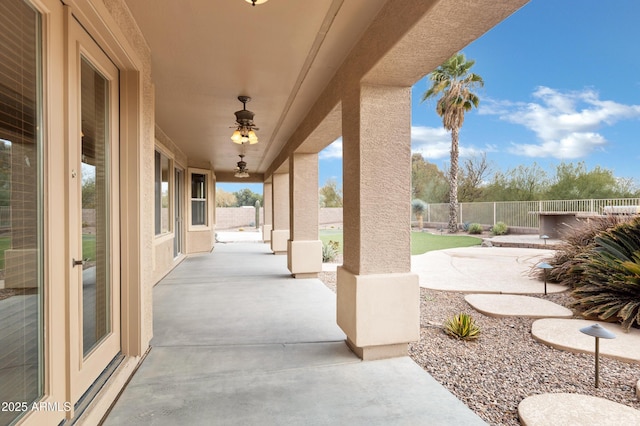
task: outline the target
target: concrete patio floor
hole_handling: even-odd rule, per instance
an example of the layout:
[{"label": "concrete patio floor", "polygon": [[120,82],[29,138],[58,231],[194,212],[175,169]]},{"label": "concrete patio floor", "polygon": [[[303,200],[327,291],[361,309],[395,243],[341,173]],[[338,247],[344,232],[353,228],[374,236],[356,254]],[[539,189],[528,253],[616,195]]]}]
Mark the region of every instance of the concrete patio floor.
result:
[{"label": "concrete patio floor", "polygon": [[318,279],[292,279],[286,267],[286,257],[271,254],[266,244],[240,243],[218,244],[212,253],[189,257],[154,288],[154,336],[151,350],[104,422],[107,426],[134,425],[323,425],[332,424],[373,425],[428,425],[485,424],[482,420],[425,372],[408,357],[364,362],[351,353],[344,342],[345,336],[337,326],[335,295]]}]

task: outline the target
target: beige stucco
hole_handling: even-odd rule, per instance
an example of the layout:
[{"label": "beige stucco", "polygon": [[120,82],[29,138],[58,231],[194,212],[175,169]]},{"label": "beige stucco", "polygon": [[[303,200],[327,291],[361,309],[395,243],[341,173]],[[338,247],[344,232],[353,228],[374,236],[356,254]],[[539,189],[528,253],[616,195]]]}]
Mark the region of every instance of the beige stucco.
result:
[{"label": "beige stucco", "polygon": [[272,177],[272,220],[271,243],[271,250],[276,254],[285,254],[287,250],[287,242],[290,236],[289,207],[290,200],[289,197],[289,173],[275,173]]},{"label": "beige stucco", "polygon": [[289,189],[290,203],[289,207],[290,227],[290,240],[288,244],[288,267],[294,277],[299,278],[316,276],[322,269],[322,243],[318,237],[318,217],[319,213],[318,192],[318,153],[297,153],[292,155],[289,161]]},{"label": "beige stucco", "polygon": [[288,268],[294,277],[299,278],[304,278],[317,277],[318,273],[322,271],[322,241],[318,240],[289,240],[287,244]]},{"label": "beige stucco", "polygon": [[406,355],[407,343],[419,339],[419,285],[417,275],[409,273],[399,273],[356,275],[342,267],[338,267],[337,278],[337,297],[339,301],[337,311],[337,322],[346,335],[352,349],[363,359],[373,359],[394,356]]},{"label": "beige stucco", "polygon": [[265,242],[271,242],[272,220],[272,182],[264,182],[263,187],[263,201],[264,221],[262,230],[263,240]]}]

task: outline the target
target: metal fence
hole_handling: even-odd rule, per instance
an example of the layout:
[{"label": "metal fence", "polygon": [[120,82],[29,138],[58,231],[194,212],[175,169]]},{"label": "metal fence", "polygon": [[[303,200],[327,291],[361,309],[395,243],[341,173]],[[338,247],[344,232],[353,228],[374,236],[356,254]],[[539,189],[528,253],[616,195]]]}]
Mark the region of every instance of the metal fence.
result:
[{"label": "metal fence", "polygon": [[[615,214],[640,214],[640,198],[626,198],[624,199],[598,199],[576,200],[552,200],[536,201],[459,203],[458,208],[459,223],[477,223],[487,226],[492,226],[499,222],[504,222],[510,227],[539,228],[539,213],[582,213],[598,215]],[[435,223],[447,223],[449,219],[449,203],[429,204],[424,218],[426,222]]]}]

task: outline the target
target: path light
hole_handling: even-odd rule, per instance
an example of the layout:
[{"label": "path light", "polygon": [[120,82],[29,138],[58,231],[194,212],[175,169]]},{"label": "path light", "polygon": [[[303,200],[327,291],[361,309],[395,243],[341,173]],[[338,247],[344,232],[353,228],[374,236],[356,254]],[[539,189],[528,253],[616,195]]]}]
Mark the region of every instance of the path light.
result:
[{"label": "path light", "polygon": [[613,339],[617,336],[601,326],[597,323],[590,326],[582,328],[579,331],[587,335],[595,337],[595,387],[598,388],[599,386],[599,338]]},{"label": "path light", "polygon": [[547,241],[550,237],[549,236],[545,234],[545,235],[540,236],[540,238],[544,240],[544,244],[546,247]]},{"label": "path light", "polygon": [[537,268],[543,269],[544,273],[544,294],[547,295],[547,270],[551,269],[554,267],[553,266],[545,262],[541,262],[537,264]]}]

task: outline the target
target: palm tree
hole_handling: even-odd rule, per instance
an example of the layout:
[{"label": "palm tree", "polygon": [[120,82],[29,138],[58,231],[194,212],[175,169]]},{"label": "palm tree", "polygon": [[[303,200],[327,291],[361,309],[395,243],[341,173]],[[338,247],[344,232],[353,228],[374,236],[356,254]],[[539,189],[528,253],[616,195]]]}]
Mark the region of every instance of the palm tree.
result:
[{"label": "palm tree", "polygon": [[458,229],[458,217],[457,213],[458,199],[458,181],[459,131],[464,121],[464,113],[479,105],[479,97],[470,90],[478,86],[483,86],[484,82],[480,76],[469,71],[476,61],[466,59],[463,53],[458,53],[449,59],[428,76],[433,85],[423,94],[422,101],[441,95],[436,104],[436,112],[442,119],[444,128],[451,132],[451,142],[449,180],[450,184],[449,199],[449,223],[448,228],[450,233],[456,233]]}]

